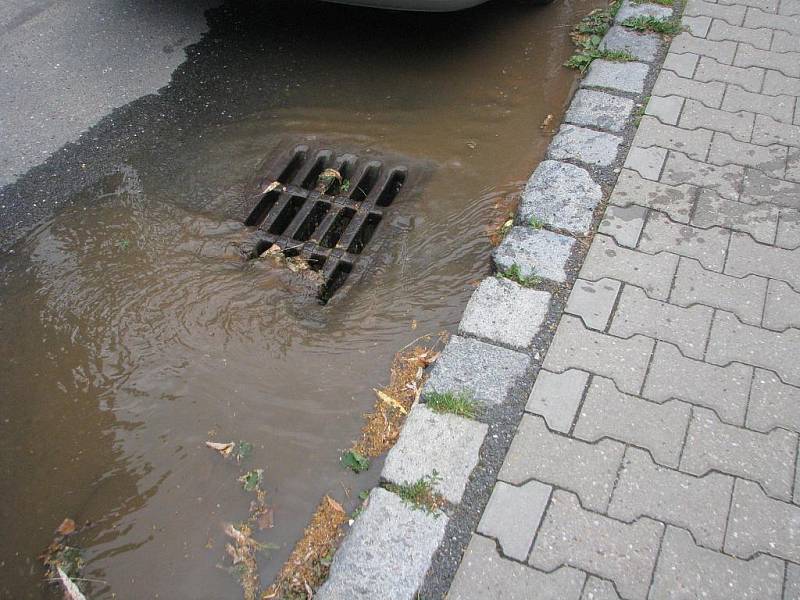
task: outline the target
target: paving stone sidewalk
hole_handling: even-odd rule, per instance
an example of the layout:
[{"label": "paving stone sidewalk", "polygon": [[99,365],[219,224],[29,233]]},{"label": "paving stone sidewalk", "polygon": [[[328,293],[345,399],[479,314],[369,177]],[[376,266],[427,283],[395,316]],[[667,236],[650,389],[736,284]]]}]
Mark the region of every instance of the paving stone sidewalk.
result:
[{"label": "paving stone sidewalk", "polygon": [[[800,0],[687,0],[683,20],[688,30],[674,38],[629,152],[533,388],[526,409],[487,505],[447,595],[452,600],[514,598],[579,600],[742,599],[800,599],[800,473],[797,460],[800,419]],[[647,44],[639,60],[621,75],[616,64],[596,60],[572,106],[556,143],[527,192],[520,213],[574,234],[585,233],[600,190],[581,167],[558,168],[555,161],[570,160],[576,139],[593,137],[576,161],[591,166],[613,161],[623,123],[618,112],[631,110],[630,95],[639,93],[655,49]],[[533,332],[510,327],[500,345],[524,349]],[[466,333],[488,338],[495,325],[473,317],[481,308],[476,301]],[[570,187],[582,209],[556,207],[551,197]],[[606,45],[624,43],[629,32],[621,30],[605,40]],[[508,243],[521,244],[530,231],[519,230]],[[492,284],[510,302],[527,301]],[[593,122],[588,113],[605,115]]]}]

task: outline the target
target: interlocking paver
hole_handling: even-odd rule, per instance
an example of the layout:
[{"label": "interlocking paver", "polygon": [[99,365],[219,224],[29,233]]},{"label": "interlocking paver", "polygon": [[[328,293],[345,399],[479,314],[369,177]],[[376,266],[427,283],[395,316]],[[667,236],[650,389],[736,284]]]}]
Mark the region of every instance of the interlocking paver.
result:
[{"label": "interlocking paver", "polygon": [[733,486],[734,477],[712,472],[704,477],[697,477],[655,464],[645,450],[627,448],[622,467],[608,510],[608,515],[630,523],[640,517],[648,517],[688,529],[699,544],[717,550],[721,551]]},{"label": "interlocking paver", "polygon": [[684,16],[680,19],[685,31],[687,31],[692,36],[700,38],[706,38],[711,25],[712,19],[711,17],[703,16]]},{"label": "interlocking paver", "polygon": [[764,27],[776,30],[783,30],[796,35],[800,35],[800,20],[794,19],[788,19],[777,14],[773,14],[775,11],[766,12],[757,8],[749,8],[746,13],[744,26],[752,28]]},{"label": "interlocking paver", "polygon": [[604,440],[595,444],[588,443],[548,431],[542,418],[525,414],[522,420],[498,476],[500,480],[519,485],[533,479],[572,491],[580,497],[582,504],[590,510],[606,511],[616,476],[624,451],[624,444],[610,440]]},{"label": "interlocking paver", "polygon": [[553,373],[543,370],[539,371],[525,410],[528,412],[542,416],[550,429],[565,433],[569,432],[574,421],[589,378],[589,373],[571,368],[563,373]]},{"label": "interlocking paver", "polygon": [[578,600],[586,578],[586,574],[572,567],[563,567],[548,574],[501,557],[497,552],[493,541],[479,535],[473,535],[467,548],[447,597],[450,600],[486,600],[492,598],[501,598],[505,600],[528,600],[534,597],[538,600]]},{"label": "interlocking paver", "polygon": [[[736,51],[737,43],[733,41],[714,41],[692,36],[688,32],[684,32],[675,37],[671,45],[670,50],[677,53],[690,52],[700,55],[712,57],[724,64],[732,64]],[[708,97],[712,98],[712,93],[708,93]]]},{"label": "interlocking paver", "polygon": [[536,481],[531,481],[519,487],[498,480],[477,528],[478,533],[497,539],[504,555],[523,562],[527,560],[533,539],[542,519],[552,491],[552,487]]},{"label": "interlocking paver", "polygon": [[771,13],[775,13],[779,4],[780,0],[720,0],[720,4],[739,4],[744,6],[755,7]]},{"label": "interlocking paver", "polygon": [[696,186],[712,189],[722,196],[731,199],[738,199],[744,176],[744,167],[739,165],[718,166],[693,160],[679,152],[670,151],[661,178],[661,182],[672,185],[690,184]]},{"label": "interlocking paver", "polygon": [[[673,125],[677,124],[682,110],[685,99],[679,96],[670,95],[665,97],[655,96],[651,96],[645,108],[645,114],[653,116],[663,123]],[[683,55],[674,55],[677,56],[685,56]]]},{"label": "interlocking paver", "polygon": [[731,243],[725,268],[725,273],[738,277],[742,277],[751,274],[756,274],[775,279],[787,281],[795,289],[800,289],[800,251],[773,247],[757,243],[748,235],[734,232],[731,237]]},{"label": "interlocking paver", "polygon": [[531,553],[530,564],[547,571],[566,565],[586,570],[613,581],[621,596],[633,600],[646,599],[664,525],[644,517],[630,525],[583,509],[574,494],[562,491],[555,491]]},{"label": "interlocking paver", "polygon": [[726,133],[715,132],[708,158],[709,163],[720,165],[742,165],[758,169],[774,177],[781,178],[785,175],[788,148],[777,144],[768,146],[747,143],[736,140]]},{"label": "interlocking paver", "polygon": [[668,52],[662,65],[662,70],[667,70],[674,71],[678,76],[691,79],[695,71],[699,58],[698,54],[686,53],[677,54],[672,52]]},{"label": "interlocking paver", "polygon": [[790,148],[787,159],[786,178],[794,182],[800,183],[800,149]]},{"label": "interlocking paver", "polygon": [[604,278],[597,282],[577,279],[574,285],[568,300],[565,312],[581,317],[585,325],[591,329],[602,331],[606,329],[618,295],[621,284],[615,280]]},{"label": "interlocking paver", "polygon": [[746,44],[741,44],[736,52],[736,55],[733,62],[733,66],[746,67],[755,66],[777,70],[790,77],[800,77],[800,53],[790,52],[775,52],[758,49]]},{"label": "interlocking paver", "polygon": [[800,596],[800,565],[790,563],[786,563],[786,569],[785,584],[783,600],[797,600]]},{"label": "interlocking paver", "polygon": [[742,560],[695,545],[689,532],[671,526],[667,526],[649,600],[679,600],[683,599],[726,600],[780,600],[783,580],[783,562],[772,557],[760,556],[751,561]]},{"label": "interlocking paver", "polygon": [[598,228],[598,232],[613,237],[617,244],[630,248],[635,248],[638,243],[641,232],[644,226],[647,211],[645,207],[634,205],[623,207],[612,205],[607,208]]},{"label": "interlocking paver", "polygon": [[591,575],[586,582],[581,600],[621,600],[612,582]]},{"label": "interlocking paver", "polygon": [[732,25],[722,20],[714,20],[706,36],[709,40],[730,40],[750,44],[755,47],[765,50],[770,50],[772,41],[772,30],[768,28],[760,28],[756,29]]},{"label": "interlocking paver", "polygon": [[788,94],[796,97],[800,95],[800,78],[796,77],[790,77],[778,71],[766,69],[762,93],[771,95]]},{"label": "interlocking paver", "polygon": [[796,210],[784,208],[780,210],[778,225],[775,242],[775,245],[790,250],[800,247],[800,214]]},{"label": "interlocking paver", "polygon": [[750,204],[768,203],[791,208],[800,209],[800,184],[772,177],[756,169],[745,168],[742,184],[742,192],[739,200]]},{"label": "interlocking paver", "polygon": [[609,199],[610,205],[624,206],[637,205],[654,209],[664,212],[669,215],[672,220],[679,222],[689,222],[697,189],[690,185],[679,185],[675,186],[648,180],[644,178],[638,173],[629,169],[622,169],[617,181],[617,184]]},{"label": "interlocking paver", "polygon": [[777,52],[800,52],[800,40],[797,35],[784,31],[776,30],[773,34],[772,44],[770,50]]},{"label": "interlocking paver", "polygon": [[707,156],[713,133],[712,131],[705,129],[694,129],[690,130],[663,124],[653,117],[643,116],[633,142],[633,146],[644,147],[656,146],[663,148],[679,151],[696,160],[704,160]]},{"label": "interlocking paver", "polygon": [[750,397],[750,402],[747,414],[747,427],[762,432],[769,432],[774,428],[780,427],[800,432],[800,388],[791,386],[784,383],[772,372],[761,369],[756,369],[754,375]]},{"label": "interlocking paver", "polygon": [[778,10],[778,14],[795,16],[800,15],[800,0],[782,0],[779,6]]},{"label": "interlocking paver", "polygon": [[642,288],[653,298],[666,300],[677,268],[678,256],[670,253],[648,254],[619,246],[612,238],[602,235],[596,235],[580,272],[581,279],[596,281],[606,277],[633,284]]},{"label": "interlocking paver", "polygon": [[582,406],[574,432],[575,437],[589,441],[596,441],[608,437],[645,448],[651,452],[657,462],[666,466],[677,468],[690,414],[690,406],[682,402],[672,401],[660,404],[619,392],[611,380],[600,377],[594,377]]},{"label": "interlocking paver", "polygon": [[745,324],[760,325],[766,297],[768,279],[752,275],[742,278],[737,278],[706,270],[698,262],[681,258],[670,298],[671,303],[687,307],[697,303],[734,312]]},{"label": "interlocking paver", "polygon": [[749,141],[752,134],[755,113],[743,111],[735,112],[709,108],[697,101],[690,99],[686,101],[678,125],[683,128],[694,129],[702,127],[711,130],[728,133],[738,140],[745,142]]},{"label": "interlocking paver", "polygon": [[642,233],[638,249],[650,253],[656,253],[666,251],[687,257],[698,259],[705,268],[715,271],[722,271],[727,251],[730,236],[730,232],[724,228],[714,227],[703,229],[671,221],[667,216],[657,212],[651,212]]},{"label": "interlocking paver", "polygon": [[705,228],[720,226],[748,233],[761,243],[771,244],[775,239],[781,210],[775,205],[764,203],[754,205],[723,198],[711,190],[702,189],[697,199],[694,213],[690,224]]},{"label": "interlocking paver", "polygon": [[794,147],[800,147],[800,126],[788,124],[792,122],[780,122],[766,115],[757,115],[755,119],[752,139],[754,143],[762,145],[775,144],[781,144]]},{"label": "interlocking paver", "polygon": [[766,70],[758,67],[742,68],[721,63],[710,57],[703,56],[698,59],[697,67],[693,75],[693,79],[704,82],[722,82],[737,85],[750,92],[757,92],[761,91],[765,76]]},{"label": "interlocking paver", "polygon": [[744,22],[746,7],[734,5],[728,6],[703,0],[687,0],[683,14],[691,16],[699,16],[701,15],[723,20],[732,25],[740,25]]},{"label": "interlocking paver", "polygon": [[698,359],[702,358],[711,326],[714,311],[710,307],[698,305],[685,308],[649,298],[642,289],[627,284],[623,289],[608,332],[613,335],[626,338],[639,334],[672,343],[679,347],[684,355]]},{"label": "interlocking paver", "polygon": [[749,558],[757,552],[761,552],[796,562],[800,562],[800,507],[767,497],[756,483],[738,479],[735,484],[727,532],[724,547],[724,551],[742,558]]},{"label": "interlocking paver", "polygon": [[635,171],[646,179],[650,180],[657,181],[659,177],[668,152],[667,149],[658,146],[642,147],[633,145],[630,149],[623,166],[627,169]]},{"label": "interlocking paver", "polygon": [[[661,96],[676,95],[701,101],[708,106],[715,108],[720,108],[725,90],[725,84],[721,82],[703,82],[681,77],[671,71],[664,70],[659,73],[652,91],[652,95]],[[705,41],[698,38],[690,38],[694,40]]]},{"label": "interlocking paver", "polygon": [[754,367],[736,363],[721,367],[684,357],[676,347],[664,342],[658,342],[653,357],[642,395],[652,401],[663,402],[673,398],[708,408],[713,409],[724,422],[740,426],[744,423],[748,402],[748,395]]},{"label": "interlocking paver", "polygon": [[722,423],[710,409],[694,408],[680,465],[682,471],[700,476],[714,470],[758,481],[774,497],[790,501],[795,473],[795,457],[797,450],[797,433],[778,429],[766,434]]},{"label": "interlocking paver", "polygon": [[782,281],[770,280],[766,300],[763,323],[764,327],[780,331],[790,327],[800,328],[800,293],[795,292],[789,285]]}]

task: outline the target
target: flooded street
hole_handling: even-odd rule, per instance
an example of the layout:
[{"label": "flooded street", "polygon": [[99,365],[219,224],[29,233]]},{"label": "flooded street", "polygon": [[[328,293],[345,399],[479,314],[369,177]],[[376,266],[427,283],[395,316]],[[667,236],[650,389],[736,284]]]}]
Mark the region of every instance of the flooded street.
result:
[{"label": "flooded street", "polygon": [[[264,489],[274,513],[274,527],[255,534],[272,548],[260,558],[262,583],[269,583],[289,554],[322,496],[328,493],[351,508],[359,490],[377,482],[379,465],[359,477],[342,468],[338,456],[358,437],[363,414],[374,402],[373,388],[386,383],[393,354],[419,336],[455,328],[476,281],[490,271],[490,223],[501,224],[550,139],[540,126],[550,114],[557,124],[576,78],[561,65],[571,53],[569,28],[600,1],[558,0],[548,7],[498,0],[467,12],[444,15],[397,14],[309,2],[264,2],[227,5],[209,12],[210,31],[161,95],[146,97],[95,130],[69,156],[69,182],[83,169],[96,175],[51,218],[39,224],[0,259],[0,531],[0,598],[59,598],[43,584],[43,569],[38,558],[64,517],[91,524],[73,540],[82,548],[87,596],[92,599],[228,599],[242,595],[225,554],[223,524],[245,520],[251,498],[236,481],[245,469],[264,468]],[[298,143],[368,156],[403,156],[421,183],[414,189],[405,189],[388,210],[374,237],[379,250],[366,275],[337,300],[322,306],[265,261],[242,262],[231,245],[249,236],[243,192],[275,148]],[[254,451],[241,468],[205,447],[205,440],[252,442]]]}]

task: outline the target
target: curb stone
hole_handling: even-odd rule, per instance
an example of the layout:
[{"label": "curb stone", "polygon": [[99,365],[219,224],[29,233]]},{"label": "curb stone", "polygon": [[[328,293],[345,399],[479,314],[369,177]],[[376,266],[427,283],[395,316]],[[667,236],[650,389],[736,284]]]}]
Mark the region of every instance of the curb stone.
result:
[{"label": "curb stone", "polygon": [[[471,299],[457,335],[453,335],[436,362],[422,391],[421,402],[432,392],[467,392],[484,405],[480,423],[451,415],[435,414],[422,404],[414,407],[397,444],[389,454],[381,477],[397,484],[429,475],[433,464],[441,477],[436,489],[452,504],[437,518],[404,505],[399,497],[379,487],[371,493],[369,503],[334,558],[329,578],[316,595],[323,600],[426,597],[474,598],[484,591],[503,589],[508,598],[523,598],[535,593],[548,598],[561,598],[566,586],[581,591],[587,575],[568,566],[546,573],[495,555],[495,541],[474,533],[520,420],[526,400],[530,410],[545,412],[565,429],[573,421],[569,414],[557,415],[530,391],[586,248],[576,242],[597,227],[605,189],[614,185],[635,131],[633,112],[656,77],[650,65],[666,53],[660,36],[636,33],[614,24],[599,47],[629,51],[641,62],[616,62],[600,59],[593,61],[565,116],[561,131],[582,139],[577,143],[553,140],[548,155],[559,160],[542,160],[526,184],[513,228],[492,256],[498,271],[517,265],[523,277],[538,276],[545,280],[533,290],[493,277],[484,280]],[[636,15],[670,16],[672,12],[656,5],[634,5],[626,0],[617,21]],[[517,539],[509,522],[489,514],[482,529],[507,540]],[[575,371],[574,407],[577,411],[583,389],[581,372]],[[514,312],[526,302],[535,305],[527,320]],[[598,327],[605,325],[599,313],[589,320]],[[544,225],[544,230],[527,226],[534,219]],[[495,581],[501,571],[508,576]]]}]

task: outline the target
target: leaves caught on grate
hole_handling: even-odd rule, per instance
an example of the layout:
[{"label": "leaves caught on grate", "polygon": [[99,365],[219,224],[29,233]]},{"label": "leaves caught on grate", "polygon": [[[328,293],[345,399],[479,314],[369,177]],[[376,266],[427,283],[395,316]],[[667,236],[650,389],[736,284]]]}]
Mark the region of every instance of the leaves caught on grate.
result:
[{"label": "leaves caught on grate", "polygon": [[320,300],[325,303],[344,283],[357,264],[359,257],[368,246],[384,217],[384,211],[399,195],[408,177],[407,167],[374,160],[362,160],[354,154],[335,155],[331,150],[311,151],[308,146],[300,145],[282,156],[268,170],[250,199],[252,210],[245,221],[246,225],[256,227],[250,258],[256,258],[267,249],[277,245],[287,257],[298,257],[306,261],[311,268],[320,272],[322,284],[318,293]]}]

